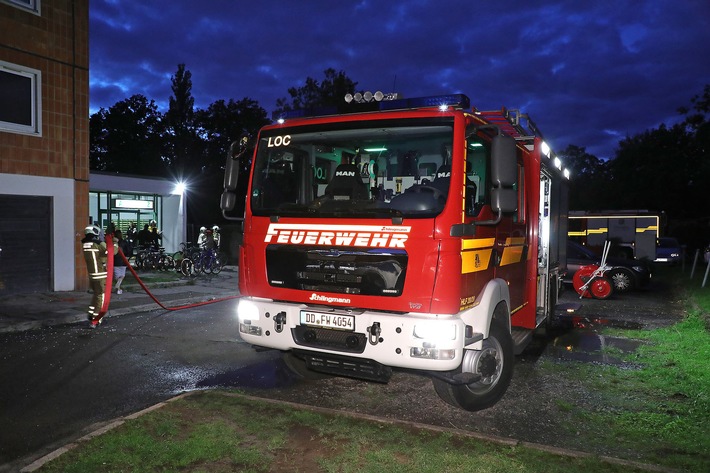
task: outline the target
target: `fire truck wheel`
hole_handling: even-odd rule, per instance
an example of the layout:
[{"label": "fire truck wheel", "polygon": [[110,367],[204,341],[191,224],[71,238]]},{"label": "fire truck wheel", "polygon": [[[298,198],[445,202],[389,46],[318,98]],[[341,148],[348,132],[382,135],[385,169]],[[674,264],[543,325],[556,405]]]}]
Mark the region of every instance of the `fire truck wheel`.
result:
[{"label": "fire truck wheel", "polygon": [[283,352],[283,360],[288,369],[297,376],[306,380],[317,380],[326,378],[328,375],[308,369],[305,360],[290,352]]},{"label": "fire truck wheel", "polygon": [[489,337],[483,341],[483,350],[466,350],[461,368],[457,371],[477,373],[483,375],[479,381],[466,385],[454,385],[438,379],[433,379],[435,390],[442,400],[454,406],[470,411],[478,411],[492,406],[503,396],[512,378],[514,358],[514,350],[512,338],[504,323],[495,317],[491,324]]},{"label": "fire truck wheel", "polygon": [[632,273],[628,270],[623,268],[613,268],[604,275],[609,279],[610,279],[613,285],[614,292],[623,293],[630,291],[634,285],[634,277]]}]

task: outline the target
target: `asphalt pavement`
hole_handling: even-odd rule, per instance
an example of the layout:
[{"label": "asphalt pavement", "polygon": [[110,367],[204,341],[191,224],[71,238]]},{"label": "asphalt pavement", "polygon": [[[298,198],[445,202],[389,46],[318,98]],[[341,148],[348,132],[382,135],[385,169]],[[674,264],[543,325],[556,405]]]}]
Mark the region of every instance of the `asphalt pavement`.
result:
[{"label": "asphalt pavement", "polygon": [[[55,292],[20,294],[0,297],[0,333],[31,330],[49,326],[78,323],[87,323],[87,310],[92,297],[92,293],[85,291],[63,291]],[[138,271],[138,276],[152,295],[167,308],[171,308],[230,297],[238,296],[238,266],[226,266],[219,274],[201,274],[194,277],[185,277],[176,272]],[[108,311],[102,323],[110,323],[111,317],[132,313],[164,309],[150,297],[128,270],[126,278],[122,284],[123,294],[112,293]]]}]

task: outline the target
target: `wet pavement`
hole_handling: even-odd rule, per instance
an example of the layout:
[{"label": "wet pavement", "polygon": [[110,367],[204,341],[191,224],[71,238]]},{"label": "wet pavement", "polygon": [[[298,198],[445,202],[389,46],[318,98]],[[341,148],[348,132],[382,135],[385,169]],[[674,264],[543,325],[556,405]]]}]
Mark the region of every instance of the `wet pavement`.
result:
[{"label": "wet pavement", "polygon": [[[92,295],[84,290],[13,295],[0,297],[0,333],[30,330],[52,326],[75,323],[85,323],[87,319],[87,311]],[[139,277],[157,300],[167,307],[175,307],[238,295],[238,266],[227,266],[218,274],[205,274],[190,278],[184,277],[174,272],[138,272]],[[152,310],[161,308],[128,273],[122,285],[123,294],[112,294],[107,317]]]}]

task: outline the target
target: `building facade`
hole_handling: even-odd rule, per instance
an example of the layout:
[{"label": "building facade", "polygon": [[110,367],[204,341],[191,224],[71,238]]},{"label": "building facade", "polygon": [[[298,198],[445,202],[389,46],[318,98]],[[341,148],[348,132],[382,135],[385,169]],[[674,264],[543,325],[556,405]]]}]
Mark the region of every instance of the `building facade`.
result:
[{"label": "building facade", "polygon": [[81,289],[87,286],[87,278],[76,232],[87,224],[89,188],[89,87],[88,0],[0,0],[0,294]]}]

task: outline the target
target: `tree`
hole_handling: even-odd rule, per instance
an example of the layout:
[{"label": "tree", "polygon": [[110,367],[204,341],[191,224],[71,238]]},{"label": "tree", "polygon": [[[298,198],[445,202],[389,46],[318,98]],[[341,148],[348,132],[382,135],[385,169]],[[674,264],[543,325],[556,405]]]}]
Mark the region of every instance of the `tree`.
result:
[{"label": "tree", "polygon": [[278,111],[285,111],[297,109],[303,109],[341,106],[344,102],[344,98],[347,93],[354,93],[357,82],[353,82],[343,71],[336,72],[334,69],[330,68],[324,71],[325,77],[321,83],[310,77],[307,78],[304,86],[298,88],[292,87],[287,90],[291,98],[290,104],[287,98],[278,99],[276,105]]},{"label": "tree", "polygon": [[[255,137],[260,128],[270,122],[264,109],[259,106],[257,102],[248,98],[237,101],[231,99],[227,102],[220,100],[213,103],[205,110],[197,110],[195,114],[195,124],[198,135],[204,144],[200,180],[202,192],[194,201],[194,208],[199,208],[199,214],[203,217],[212,222],[220,220],[219,203],[222,188],[226,158],[232,142],[237,140],[245,132]],[[246,189],[246,181],[248,177],[248,163],[246,160],[240,176],[241,188]]]},{"label": "tree", "polygon": [[194,99],[191,93],[192,87],[191,72],[185,68],[185,64],[179,64],[176,74],[171,77],[173,95],[169,99],[169,108],[165,115],[165,122],[167,131],[166,140],[168,147],[168,160],[175,177],[179,179],[186,178],[198,172],[202,165],[199,158],[202,154],[201,145],[196,134],[194,124]]},{"label": "tree", "polygon": [[683,217],[694,210],[695,203],[687,202],[688,194],[688,186],[693,177],[692,163],[694,159],[690,150],[690,137],[682,126],[678,125],[669,128],[663,124],[658,129],[646,131],[632,137],[628,137],[621,141],[615,157],[609,164],[612,177],[611,190],[620,209],[646,209],[658,211],[666,211],[668,215],[677,218]]},{"label": "tree", "polygon": [[150,101],[144,96],[138,94],[112,105],[108,110],[102,108],[90,117],[90,169],[94,170],[141,175],[160,176],[165,174],[165,166],[163,160],[164,147],[162,138],[164,131],[162,124],[162,117],[154,101]]},{"label": "tree", "polygon": [[610,208],[608,203],[609,199],[608,192],[609,175],[607,163],[597,157],[586,152],[586,148],[573,145],[569,145],[560,155],[571,174],[573,181],[569,195],[571,210],[600,210]]},{"label": "tree", "polygon": [[213,103],[205,110],[198,110],[195,114],[195,123],[198,136],[205,142],[203,162],[203,171],[217,169],[221,172],[224,168],[225,159],[231,143],[236,140],[244,133],[255,136],[261,127],[269,123],[266,112],[257,102],[248,98],[236,101],[231,99],[227,102],[220,100]]}]

